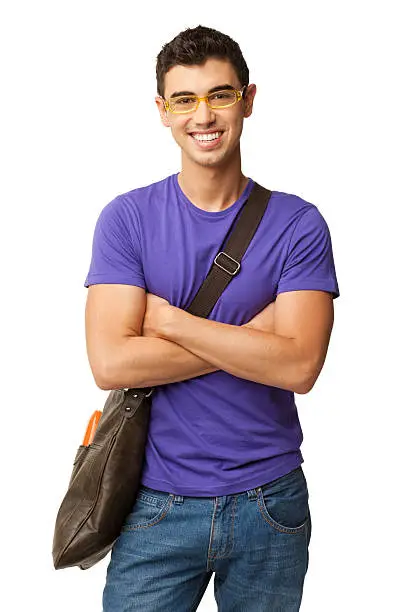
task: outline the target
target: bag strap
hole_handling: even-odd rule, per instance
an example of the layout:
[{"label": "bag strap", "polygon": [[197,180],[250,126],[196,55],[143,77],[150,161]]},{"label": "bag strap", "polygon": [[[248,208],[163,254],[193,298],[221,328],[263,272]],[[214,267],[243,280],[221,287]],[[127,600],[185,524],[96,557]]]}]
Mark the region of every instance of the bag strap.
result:
[{"label": "bag strap", "polygon": [[231,281],[241,271],[241,261],[252,239],[265,212],[272,192],[255,182],[251,192],[232,228],[232,232],[223,250],[218,253],[208,274],[190,305],[185,311],[196,316],[207,318],[220,296]]},{"label": "bag strap", "polygon": [[[224,247],[217,255],[206,277],[189,307],[186,311],[196,316],[207,318],[222,293],[231,281],[241,271],[241,261],[254,235],[265,212],[272,192],[255,182],[247,200],[229,232],[230,236]],[[139,393],[143,392],[147,398],[152,395],[155,387],[145,387],[137,389],[127,390]]]}]

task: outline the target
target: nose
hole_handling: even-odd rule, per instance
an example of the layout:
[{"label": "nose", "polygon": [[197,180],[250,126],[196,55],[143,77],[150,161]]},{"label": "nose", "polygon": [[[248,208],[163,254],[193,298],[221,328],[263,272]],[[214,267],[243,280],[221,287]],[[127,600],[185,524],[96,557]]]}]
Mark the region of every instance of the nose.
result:
[{"label": "nose", "polygon": [[212,123],[214,121],[215,117],[214,111],[208,105],[205,100],[200,100],[198,107],[194,114],[195,123],[199,125],[204,124]]}]

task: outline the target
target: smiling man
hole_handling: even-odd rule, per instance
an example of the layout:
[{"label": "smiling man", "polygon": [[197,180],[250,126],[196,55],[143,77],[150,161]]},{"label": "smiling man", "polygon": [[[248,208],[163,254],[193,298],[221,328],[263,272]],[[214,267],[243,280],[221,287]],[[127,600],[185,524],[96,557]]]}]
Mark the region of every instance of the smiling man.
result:
[{"label": "smiling man", "polygon": [[157,105],[162,123],[170,130],[182,153],[181,171],[157,182],[119,195],[102,210],[95,228],[91,263],[87,278],[86,333],[88,357],[96,383],[103,389],[155,386],[140,492],[112,552],[103,598],[104,612],[135,610],[144,612],[196,610],[213,573],[217,608],[224,612],[299,611],[308,561],[311,522],[306,479],[302,469],[302,435],[294,395],[310,392],[323,367],[333,326],[333,299],[339,296],[329,229],[317,207],[294,195],[273,191],[265,214],[241,262],[241,269],[225,290],[206,320],[186,312],[253,188],[254,181],[242,173],[240,143],[244,120],[252,115],[256,86],[249,83],[249,71],[238,44],[225,34],[202,26],[184,31],[163,47],[157,58]]}]

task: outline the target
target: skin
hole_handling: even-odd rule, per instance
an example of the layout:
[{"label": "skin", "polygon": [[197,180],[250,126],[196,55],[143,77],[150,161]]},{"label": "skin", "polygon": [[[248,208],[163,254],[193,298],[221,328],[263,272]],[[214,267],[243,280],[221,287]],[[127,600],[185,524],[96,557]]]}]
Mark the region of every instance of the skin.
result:
[{"label": "skin", "polygon": [[[324,363],[333,323],[333,304],[331,294],[319,291],[296,291],[279,295],[275,303],[271,304],[246,325],[237,327],[195,317],[171,305],[162,298],[149,294],[142,329],[143,337],[162,338],[176,343],[217,367],[237,376],[305,394],[312,388]],[[208,211],[220,211],[231,205],[241,194],[248,180],[241,171],[240,139],[244,120],[252,114],[256,85],[247,86],[245,99],[228,108],[213,110],[202,100],[195,112],[179,115],[166,111],[163,99],[157,95],[156,102],[163,125],[171,130],[172,136],[181,149],[182,170],[178,177],[181,188],[194,205]],[[214,86],[228,83],[238,90],[242,87],[232,65],[226,60],[210,59],[200,66],[174,66],[165,76],[165,100],[175,91],[191,91],[202,97]],[[211,129],[224,131],[221,143],[215,150],[200,150],[190,135],[191,131],[206,131]],[[256,363],[256,370],[251,364],[247,370],[247,364]],[[234,350],[237,344],[240,351]]]},{"label": "skin", "polygon": [[[229,325],[194,316],[139,288],[125,285],[95,285],[89,287],[86,311],[87,350],[96,382],[103,389],[153,386],[184,380],[221,369],[241,378],[300,393],[307,393],[315,383],[324,363],[333,323],[333,302],[331,294],[323,291],[295,291],[282,293],[244,326]],[[252,115],[256,86],[249,84],[245,99],[226,109],[210,109],[203,100],[196,111],[185,115],[176,115],[165,111],[163,100],[157,95],[156,102],[162,123],[171,133],[181,151],[182,164],[178,180],[182,190],[194,205],[210,212],[224,210],[239,198],[248,181],[241,170],[240,140],[244,120]],[[210,59],[200,66],[174,66],[165,76],[165,98],[177,91],[189,91],[204,97],[210,88],[228,83],[237,89],[242,88],[233,67],[226,60]],[[195,131],[206,131],[211,129],[222,130],[224,134],[218,146],[212,150],[201,150],[188,133]]]},{"label": "skin", "polygon": [[[257,85],[251,84],[246,88],[244,99],[229,108],[212,110],[204,101],[200,102],[198,109],[193,113],[177,115],[166,111],[162,97],[156,96],[156,102],[163,125],[171,130],[172,136],[181,149],[181,171],[178,176],[179,184],[192,203],[205,210],[215,212],[225,209],[236,201],[243,191],[248,181],[241,170],[240,138],[242,133],[244,119],[251,115]],[[240,91],[242,86],[232,65],[227,60],[209,59],[201,66],[174,66],[165,76],[165,100],[175,91],[191,91],[200,96],[206,95],[210,88],[227,83]],[[224,131],[220,146],[213,150],[207,151],[200,150],[188,132],[213,130],[219,129]]]},{"label": "skin", "polygon": [[[172,136],[181,149],[181,171],[178,176],[178,181],[184,192],[197,207],[212,212],[223,210],[234,203],[240,196],[247,184],[248,179],[241,171],[240,140],[243,128],[244,119],[251,116],[256,92],[256,84],[251,84],[245,89],[243,99],[232,107],[216,110],[210,108],[205,102],[201,101],[195,113],[177,115],[166,111],[163,98],[157,95],[155,100],[163,125],[171,130]],[[203,65],[185,66],[173,66],[165,76],[164,98],[168,99],[174,91],[191,91],[203,97],[212,87],[227,83],[240,91],[242,86],[232,65],[228,61],[210,57]],[[148,337],[160,337],[159,332],[160,327],[170,310],[166,313],[163,306],[170,305],[166,300],[148,293],[146,312],[142,331],[142,335]],[[195,131],[210,130],[223,130],[222,144],[214,150],[204,151],[199,149],[189,134]],[[265,331],[274,331],[274,302],[247,324],[251,327]]]}]

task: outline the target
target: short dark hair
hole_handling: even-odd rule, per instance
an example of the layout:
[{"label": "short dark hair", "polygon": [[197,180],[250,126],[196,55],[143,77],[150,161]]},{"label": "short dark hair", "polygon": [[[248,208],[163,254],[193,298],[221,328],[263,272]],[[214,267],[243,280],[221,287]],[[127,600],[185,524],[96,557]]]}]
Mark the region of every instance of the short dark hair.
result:
[{"label": "short dark hair", "polygon": [[242,87],[249,85],[249,70],[238,44],[229,36],[214,29],[199,25],[193,29],[189,28],[181,32],[172,40],[163,46],[157,57],[156,74],[158,95],[164,98],[164,87],[165,75],[174,65],[201,65],[209,58],[228,59],[233,66]]}]

